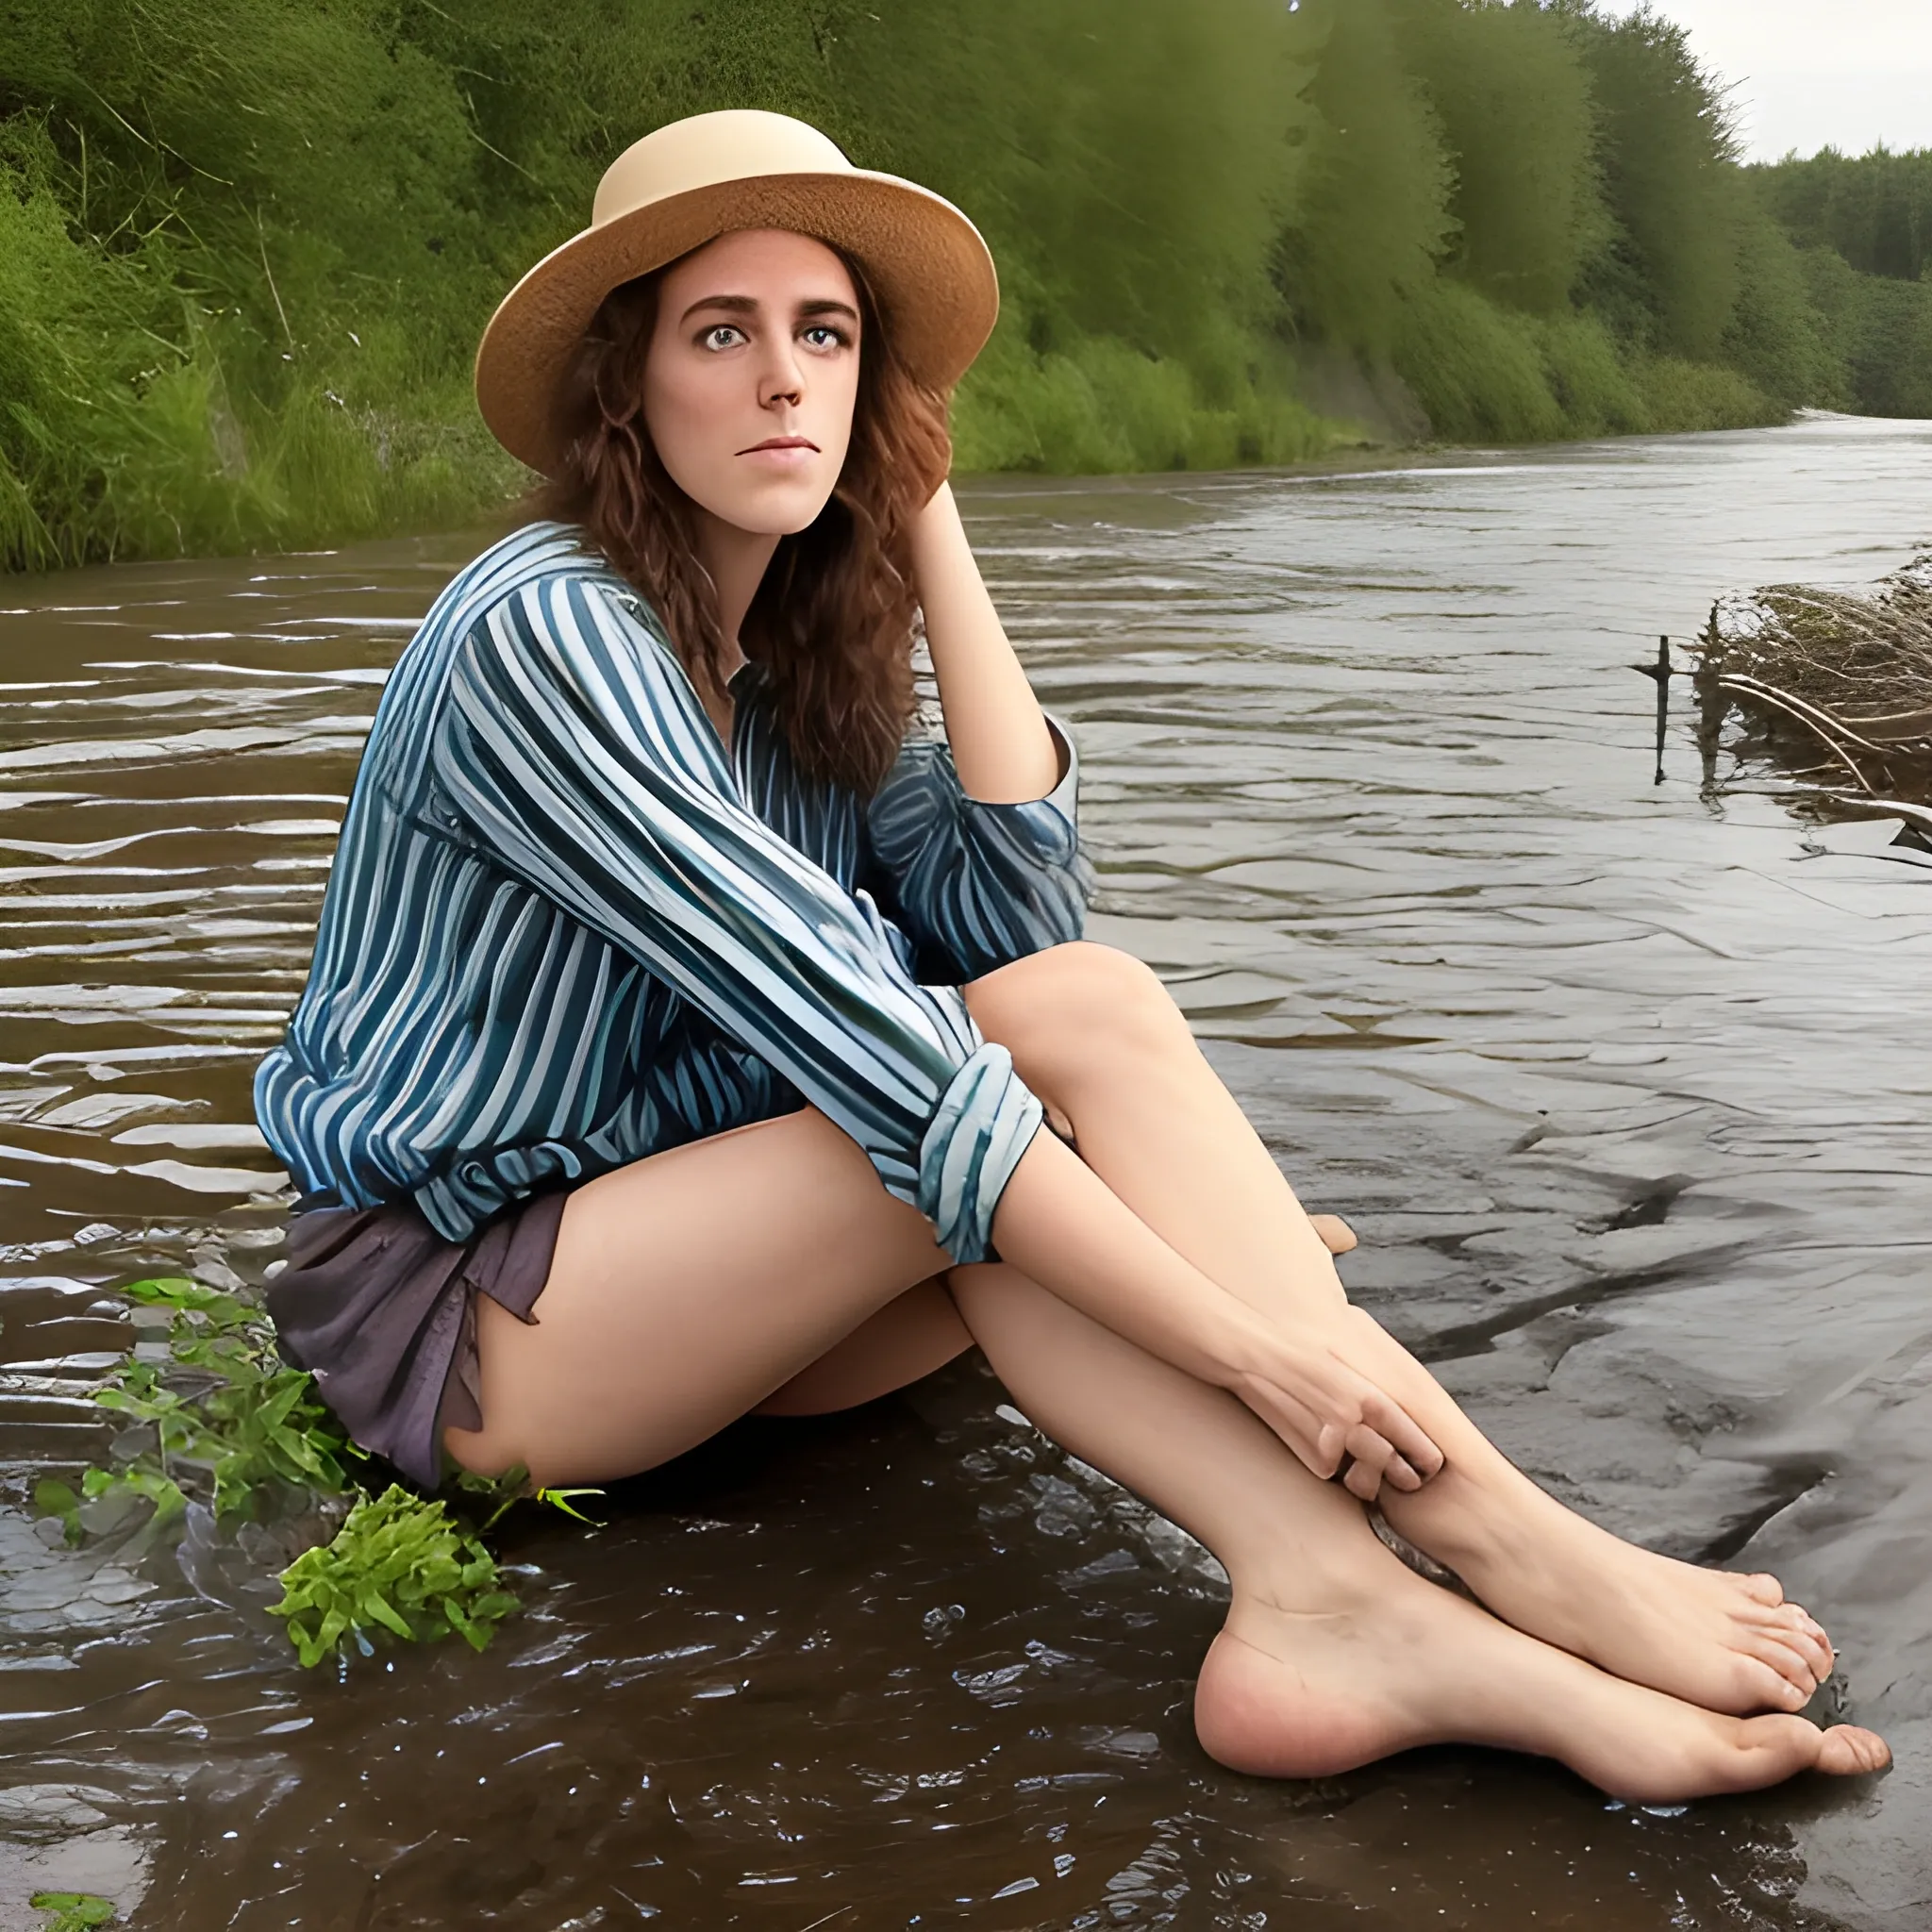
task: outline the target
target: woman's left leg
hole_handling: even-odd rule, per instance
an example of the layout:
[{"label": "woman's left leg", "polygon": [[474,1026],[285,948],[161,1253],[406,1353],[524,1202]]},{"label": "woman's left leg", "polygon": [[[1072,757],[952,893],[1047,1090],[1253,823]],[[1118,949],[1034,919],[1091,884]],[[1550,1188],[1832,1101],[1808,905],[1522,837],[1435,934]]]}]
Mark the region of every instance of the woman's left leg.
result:
[{"label": "woman's left leg", "polygon": [[[1055,948],[991,974],[966,989],[967,1002],[984,1034],[1008,1045],[1029,1087],[1072,1123],[1081,1157],[1148,1225],[1224,1289],[1281,1318],[1331,1320],[1345,1297],[1329,1255],[1274,1161],[1196,1046],[1184,1018],[1151,970],[1109,948],[1076,943]],[[1448,1466],[1414,1495],[1385,1490],[1382,1507],[1399,1533],[1457,1572],[1489,1606],[1513,1624],[1627,1678],[1724,1711],[1801,1707],[1832,1663],[1823,1631],[1769,1579],[1705,1571],[1633,1548],[1566,1509],[1507,1462],[1422,1365],[1360,1314],[1362,1367],[1403,1404],[1445,1453]]]}]

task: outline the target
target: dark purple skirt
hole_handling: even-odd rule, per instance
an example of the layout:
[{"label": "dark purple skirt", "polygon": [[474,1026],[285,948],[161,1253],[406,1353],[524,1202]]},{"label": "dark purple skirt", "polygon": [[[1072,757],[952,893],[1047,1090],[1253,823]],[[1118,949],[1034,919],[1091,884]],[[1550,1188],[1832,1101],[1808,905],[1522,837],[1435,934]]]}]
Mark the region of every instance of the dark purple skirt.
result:
[{"label": "dark purple skirt", "polygon": [[297,1213],[288,1229],[288,1263],[269,1285],[265,1299],[286,1359],[314,1375],[318,1391],[359,1447],[385,1458],[424,1488],[436,1488],[442,1474],[441,1430],[449,1425],[472,1431],[482,1426],[474,1297],[481,1292],[527,1324],[546,1281],[568,1190],[533,1196],[491,1220],[462,1243],[440,1237],[411,1202],[367,1208],[319,1207]]}]

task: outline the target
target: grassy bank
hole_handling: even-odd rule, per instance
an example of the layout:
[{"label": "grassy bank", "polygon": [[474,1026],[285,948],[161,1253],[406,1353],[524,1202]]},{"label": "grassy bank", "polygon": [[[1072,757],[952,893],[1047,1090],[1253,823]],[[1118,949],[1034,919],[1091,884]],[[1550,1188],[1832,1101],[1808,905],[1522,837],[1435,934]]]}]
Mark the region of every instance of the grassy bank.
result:
[{"label": "grassy bank", "polygon": [[106,557],[316,543],[461,520],[525,481],[481,431],[469,398],[468,363],[482,319],[517,273],[580,223],[601,167],[626,142],[673,116],[727,104],[778,108],[823,125],[860,161],[921,178],[972,211],[995,245],[1007,296],[999,334],[958,398],[959,462],[968,470],[1109,471],[1293,461],[1352,438],[1522,440],[1774,422],[1800,403],[1932,412],[1932,337],[1922,283],[1905,274],[1875,189],[1737,165],[1719,91],[1663,21],[1602,19],[1583,0],[976,0],[973,8],[905,0],[45,0],[0,9],[0,561],[14,569]]}]

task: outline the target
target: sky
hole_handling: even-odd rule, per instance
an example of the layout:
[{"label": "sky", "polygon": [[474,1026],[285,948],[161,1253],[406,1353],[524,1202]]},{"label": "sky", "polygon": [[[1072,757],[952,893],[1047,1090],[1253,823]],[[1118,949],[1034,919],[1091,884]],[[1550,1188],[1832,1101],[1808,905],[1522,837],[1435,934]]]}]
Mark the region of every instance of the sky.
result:
[{"label": "sky", "polygon": [[[1932,0],[1656,0],[1656,10],[1688,28],[1697,54],[1737,87],[1740,129],[1750,159],[1775,159],[1793,149],[1807,157],[1827,144],[1858,154],[1882,142],[1894,148],[1932,147]],[[1629,0],[1608,0],[1605,12],[1634,11]]]}]

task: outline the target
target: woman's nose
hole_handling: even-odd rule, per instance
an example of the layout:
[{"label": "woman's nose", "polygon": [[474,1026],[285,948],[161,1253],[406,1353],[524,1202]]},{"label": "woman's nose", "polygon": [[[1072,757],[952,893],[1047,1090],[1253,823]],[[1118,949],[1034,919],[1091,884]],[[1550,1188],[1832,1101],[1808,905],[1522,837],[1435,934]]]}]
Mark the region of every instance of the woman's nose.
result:
[{"label": "woman's nose", "polygon": [[789,342],[774,348],[771,361],[760,376],[759,400],[762,408],[774,408],[787,405],[797,407],[802,400],[805,384],[803,371]]}]

